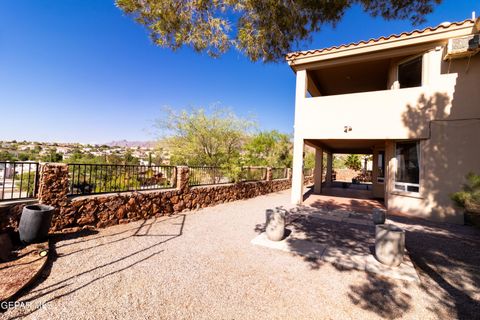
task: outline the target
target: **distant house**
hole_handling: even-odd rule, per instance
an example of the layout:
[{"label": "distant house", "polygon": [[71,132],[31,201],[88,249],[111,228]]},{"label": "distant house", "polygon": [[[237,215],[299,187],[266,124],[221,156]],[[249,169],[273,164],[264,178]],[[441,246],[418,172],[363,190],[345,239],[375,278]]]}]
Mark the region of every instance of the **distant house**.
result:
[{"label": "distant house", "polygon": [[[460,189],[467,173],[471,171],[480,173],[480,53],[479,41],[480,19],[454,23],[443,23],[438,26],[324,49],[295,52],[287,55],[287,61],[296,74],[296,87],[292,203],[302,203],[303,185],[302,173],[304,145],[316,148],[316,163],[314,192],[319,193],[331,183],[332,163],[332,153],[360,153],[373,155],[373,183],[370,196],[383,199],[389,212],[410,215],[429,219],[463,223],[462,211],[454,207],[449,195]],[[326,181],[322,186],[322,159],[324,152],[327,158]]]}]

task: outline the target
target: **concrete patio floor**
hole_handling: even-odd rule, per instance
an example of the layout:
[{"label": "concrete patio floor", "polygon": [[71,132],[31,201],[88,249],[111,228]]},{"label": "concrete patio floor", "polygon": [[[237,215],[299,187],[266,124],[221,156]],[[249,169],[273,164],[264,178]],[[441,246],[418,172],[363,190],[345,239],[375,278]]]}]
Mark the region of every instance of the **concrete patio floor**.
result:
[{"label": "concrete patio floor", "polygon": [[[397,267],[389,267],[378,262],[374,256],[375,236],[375,227],[369,215],[341,210],[329,211],[321,211],[314,208],[304,207],[298,207],[287,214],[286,237],[280,241],[270,241],[265,232],[261,233],[252,240],[252,244],[300,255],[313,260],[329,262],[339,268],[348,269],[354,269],[373,273],[379,276],[408,281],[420,281],[407,251],[401,265]],[[265,224],[258,227],[264,230]],[[387,219],[386,223],[393,223]]]},{"label": "concrete patio floor", "polygon": [[314,194],[312,189],[309,189],[307,193],[304,196],[304,205],[311,206],[325,211],[340,210],[354,211],[360,213],[371,213],[373,208],[385,208],[383,202],[379,199],[374,199],[371,190],[346,189],[335,187],[322,187],[322,191],[321,194]]},{"label": "concrete patio floor", "polygon": [[[25,318],[30,319],[104,319],[108,318],[129,319],[397,319],[474,319],[479,317],[480,282],[479,257],[480,237],[478,230],[463,226],[442,225],[402,218],[389,217],[407,230],[407,248],[420,277],[420,283],[400,281],[353,269],[340,268],[334,264],[307,256],[263,248],[249,242],[261,232],[266,209],[284,205],[289,208],[289,190],[248,200],[234,202],[175,216],[136,222],[91,232],[58,236],[53,239],[52,254],[55,258],[50,261],[43,277],[18,300],[24,304],[0,314],[1,319]],[[335,244],[366,245],[365,240],[369,235],[369,230],[325,220],[312,229],[306,228],[305,232]]]}]

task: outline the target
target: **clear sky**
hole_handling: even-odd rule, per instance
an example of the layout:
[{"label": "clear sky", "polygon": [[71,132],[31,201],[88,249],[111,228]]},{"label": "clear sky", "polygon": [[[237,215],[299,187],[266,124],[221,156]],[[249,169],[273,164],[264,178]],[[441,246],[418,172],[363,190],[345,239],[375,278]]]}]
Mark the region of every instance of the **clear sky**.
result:
[{"label": "clear sky", "polygon": [[[114,6],[114,0],[0,0],[0,140],[24,140],[99,143],[115,140],[151,140],[155,138],[151,130],[154,119],[162,117],[161,108],[166,105],[176,108],[217,104],[230,107],[239,115],[255,114],[261,129],[277,129],[290,134],[293,130],[295,76],[286,63],[272,64],[253,63],[234,50],[218,59],[198,54],[187,48],[174,52],[154,46],[149,40],[146,30]],[[334,29],[327,27],[302,49],[318,48],[407,31],[415,28],[405,21],[386,22],[380,18],[372,18],[356,7],[348,11],[341,23]],[[447,0],[437,7],[421,27],[436,25],[445,21],[460,21],[470,17],[473,10],[480,14],[480,1],[463,1]]]}]

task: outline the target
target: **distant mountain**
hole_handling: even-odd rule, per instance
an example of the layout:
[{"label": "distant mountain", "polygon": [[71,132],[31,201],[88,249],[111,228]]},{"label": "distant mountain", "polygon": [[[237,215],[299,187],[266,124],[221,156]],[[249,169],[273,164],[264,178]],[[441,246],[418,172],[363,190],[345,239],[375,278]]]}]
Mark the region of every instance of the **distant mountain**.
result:
[{"label": "distant mountain", "polygon": [[121,140],[117,141],[112,141],[104,144],[111,147],[127,147],[131,148],[140,147],[145,147],[152,148],[156,146],[158,142],[154,141],[136,141]]}]

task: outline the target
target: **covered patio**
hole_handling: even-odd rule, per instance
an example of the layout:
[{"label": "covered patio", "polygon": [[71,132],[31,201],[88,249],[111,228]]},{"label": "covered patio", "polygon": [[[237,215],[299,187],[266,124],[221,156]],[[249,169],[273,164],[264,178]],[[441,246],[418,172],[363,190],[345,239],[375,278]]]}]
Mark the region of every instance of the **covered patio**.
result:
[{"label": "covered patio", "polygon": [[321,194],[315,194],[312,187],[304,196],[303,204],[309,206],[326,211],[342,210],[347,211],[370,214],[374,208],[378,208],[385,209],[384,203],[382,199],[374,198],[371,190],[347,189],[339,187],[322,187],[322,191]]},{"label": "covered patio", "polygon": [[[294,152],[294,160],[292,182],[292,203],[298,204],[302,203],[307,205],[326,210],[335,210],[339,209],[358,212],[369,213],[374,208],[384,208],[386,170],[385,163],[385,149],[386,141],[375,139],[368,140],[360,139],[306,139],[295,143],[295,147],[300,146]],[[333,166],[334,154],[359,154],[372,155],[371,182],[363,182],[351,183],[351,181],[336,181]],[[305,145],[315,149],[314,184],[308,192],[304,195],[304,186],[302,182],[302,174],[304,151]],[[368,172],[365,167],[364,173]]]}]

